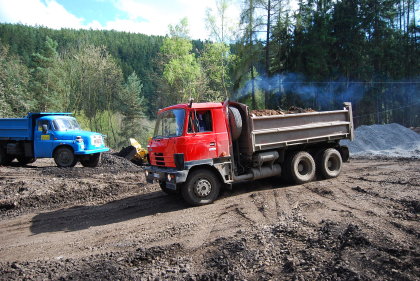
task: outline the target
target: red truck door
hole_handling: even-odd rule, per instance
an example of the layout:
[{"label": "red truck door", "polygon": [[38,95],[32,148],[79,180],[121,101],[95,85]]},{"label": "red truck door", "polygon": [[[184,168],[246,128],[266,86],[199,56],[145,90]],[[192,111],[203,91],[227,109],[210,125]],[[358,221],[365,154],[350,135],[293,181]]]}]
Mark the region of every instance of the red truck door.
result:
[{"label": "red truck door", "polygon": [[217,147],[216,139],[216,135],[214,131],[212,111],[210,110],[190,110],[188,118],[188,125],[187,129],[188,141],[186,144],[186,148],[189,153],[186,153],[187,157],[186,161],[210,159],[216,158],[218,154]]}]

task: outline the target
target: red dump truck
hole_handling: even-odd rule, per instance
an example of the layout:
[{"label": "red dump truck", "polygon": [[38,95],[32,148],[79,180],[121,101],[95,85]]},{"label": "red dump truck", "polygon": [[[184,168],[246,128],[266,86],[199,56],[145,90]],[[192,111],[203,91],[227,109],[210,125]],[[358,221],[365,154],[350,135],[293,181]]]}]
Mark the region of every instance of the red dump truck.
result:
[{"label": "red dump truck", "polygon": [[233,183],[254,180],[281,175],[284,180],[298,184],[306,183],[316,178],[333,178],[340,174],[343,162],[349,159],[349,149],[339,144],[340,139],[354,139],[351,103],[344,103],[343,110],[262,116],[254,116],[246,105],[227,101],[223,103],[193,103],[170,106],[159,111],[153,138],[148,142],[148,160],[150,164],[145,170],[147,182],[157,181],[164,192],[169,194],[180,192],[185,200],[192,205],[201,205],[211,203],[217,198],[221,187],[231,188]]}]

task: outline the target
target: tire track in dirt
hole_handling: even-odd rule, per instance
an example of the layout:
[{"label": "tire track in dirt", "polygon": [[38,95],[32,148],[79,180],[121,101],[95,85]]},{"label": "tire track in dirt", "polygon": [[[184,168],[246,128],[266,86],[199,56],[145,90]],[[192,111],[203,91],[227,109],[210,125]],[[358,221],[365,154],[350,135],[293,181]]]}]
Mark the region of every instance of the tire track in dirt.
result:
[{"label": "tire track in dirt", "polygon": [[[405,239],[409,239],[414,235],[412,233],[406,234],[403,227],[399,228],[395,226],[395,222],[387,218],[387,210],[389,207],[389,203],[393,204],[396,202],[390,198],[378,196],[373,196],[372,199],[377,199],[378,202],[372,202],[371,199],[365,201],[380,207],[380,209],[376,208],[376,217],[383,217],[382,223],[375,223],[376,218],[373,220],[369,209],[360,207],[360,203],[365,202],[360,200],[357,201],[351,200],[348,191],[352,189],[344,189],[344,184],[334,190],[334,198],[329,198],[328,196],[320,194],[308,187],[305,187],[323,200],[323,203],[328,210],[333,211],[338,211],[340,212],[339,216],[346,217],[350,216],[352,223],[357,222],[358,225],[362,225],[371,237],[377,234],[374,233],[383,233],[383,238],[395,241],[398,240],[401,235],[406,236]],[[350,210],[338,210],[334,208],[335,204],[338,204],[345,208]],[[337,201],[337,197],[342,200],[347,198],[349,203],[344,203]],[[358,208],[354,206],[358,204]],[[337,193],[341,192],[341,194]]]}]

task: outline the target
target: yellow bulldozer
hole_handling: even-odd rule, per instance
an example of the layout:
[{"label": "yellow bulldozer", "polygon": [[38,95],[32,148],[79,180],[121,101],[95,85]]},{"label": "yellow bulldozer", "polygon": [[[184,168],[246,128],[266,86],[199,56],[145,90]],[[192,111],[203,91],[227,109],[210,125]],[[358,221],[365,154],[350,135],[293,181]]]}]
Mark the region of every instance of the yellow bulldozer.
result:
[{"label": "yellow bulldozer", "polygon": [[140,143],[133,138],[129,138],[130,142],[131,145],[123,148],[122,149],[117,155],[131,161],[132,162],[138,165],[143,165],[147,163],[147,149],[143,148]]}]

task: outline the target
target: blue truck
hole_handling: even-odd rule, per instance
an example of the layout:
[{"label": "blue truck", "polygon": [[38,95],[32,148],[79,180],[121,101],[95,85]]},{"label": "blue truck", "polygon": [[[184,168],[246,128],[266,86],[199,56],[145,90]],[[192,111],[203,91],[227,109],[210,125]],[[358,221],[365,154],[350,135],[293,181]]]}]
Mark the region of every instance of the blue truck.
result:
[{"label": "blue truck", "polygon": [[85,167],[95,167],[99,164],[101,157],[101,153],[110,150],[105,145],[103,135],[99,133],[83,131],[75,118],[71,116],[71,113],[30,113],[24,118],[0,118],[0,165],[8,165],[16,158],[20,164],[25,165],[32,163],[38,158],[53,158],[58,167],[74,167],[79,161]]}]

